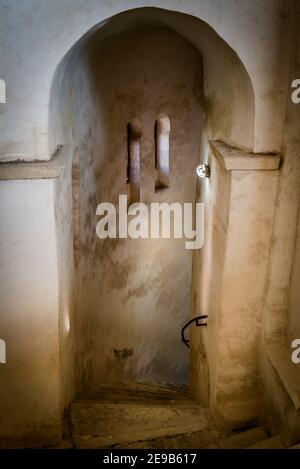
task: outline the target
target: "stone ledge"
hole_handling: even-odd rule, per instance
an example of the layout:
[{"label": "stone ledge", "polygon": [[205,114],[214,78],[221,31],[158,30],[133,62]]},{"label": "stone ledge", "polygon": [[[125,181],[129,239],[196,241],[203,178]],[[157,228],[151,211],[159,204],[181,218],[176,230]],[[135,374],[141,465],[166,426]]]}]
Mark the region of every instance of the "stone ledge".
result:
[{"label": "stone ledge", "polygon": [[266,427],[273,435],[279,433],[282,440],[288,447],[300,442],[300,366],[292,363],[291,359],[292,349],[285,347],[281,344],[271,345],[266,348],[264,371],[264,422]]},{"label": "stone ledge", "polygon": [[279,345],[267,346],[266,353],[268,358],[285,388],[289,396],[293,402],[295,406],[295,408],[300,410],[300,365],[294,364],[291,359],[293,349],[288,350],[280,344]]},{"label": "stone ledge", "polygon": [[271,170],[279,170],[281,158],[279,154],[257,154],[245,151],[232,147],[231,147],[220,141],[210,141],[210,147],[213,154],[225,169],[229,171],[240,171],[244,170],[249,171],[257,171],[262,170],[266,171]]},{"label": "stone ledge", "polygon": [[70,145],[66,145],[59,148],[50,161],[28,161],[0,162],[0,180],[18,180],[41,179],[55,179],[60,178],[63,174],[65,169],[66,163],[70,149]]}]

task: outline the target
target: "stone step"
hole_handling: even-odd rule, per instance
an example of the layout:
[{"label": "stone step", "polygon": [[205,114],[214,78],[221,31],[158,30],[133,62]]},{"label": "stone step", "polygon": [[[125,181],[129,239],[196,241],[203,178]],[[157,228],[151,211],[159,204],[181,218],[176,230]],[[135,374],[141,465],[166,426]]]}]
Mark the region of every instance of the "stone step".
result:
[{"label": "stone step", "polygon": [[290,447],[298,443],[300,439],[300,374],[296,364],[291,361],[291,349],[280,344],[276,345],[271,345],[266,348],[264,371],[266,377],[265,398],[266,417],[265,422],[266,428],[273,434],[280,434],[286,447]]},{"label": "stone step", "polygon": [[300,449],[300,443],[295,445],[288,449]]},{"label": "stone step", "polygon": [[83,400],[73,403],[71,411],[71,419],[73,430],[73,439],[77,448],[103,448],[119,446],[135,442],[170,437],[176,437],[180,435],[205,431],[216,430],[215,426],[208,410],[188,401],[183,405],[176,405],[166,402],[159,404],[154,402],[148,403],[112,403]]},{"label": "stone step", "polygon": [[258,426],[245,431],[226,433],[216,428],[209,410],[188,399],[186,389],[181,389],[171,386],[133,383],[127,383],[117,387],[110,385],[102,386],[98,392],[82,394],[79,399],[72,404],[69,418],[70,440],[75,448],[83,448],[170,449],[184,448],[189,449],[212,448],[229,449],[250,448],[257,449],[285,448],[278,435],[270,438],[262,427]]},{"label": "stone step", "polygon": [[182,448],[187,449],[200,449],[204,448],[208,445],[222,438],[222,435],[216,430],[203,430],[199,432],[184,433],[177,435],[169,436],[141,441],[137,441],[129,443],[124,444],[119,446],[115,446],[115,448],[138,449],[178,449]]},{"label": "stone step", "polygon": [[180,388],[170,385],[135,383],[125,383],[122,385],[117,386],[107,385],[102,385],[100,390],[97,392],[82,393],[77,400],[88,401],[127,403],[158,403],[167,401],[170,402],[187,401],[187,392],[186,388]]},{"label": "stone step", "polygon": [[247,448],[251,449],[284,449],[285,447],[282,442],[279,436],[277,435],[272,437],[271,437],[256,443],[257,444],[252,445]]},{"label": "stone step", "polygon": [[246,448],[257,443],[262,440],[264,440],[269,437],[262,427],[256,427],[251,429],[231,435],[225,438],[218,441],[214,442],[206,447],[208,449],[212,449],[216,448],[223,449],[237,449]]}]

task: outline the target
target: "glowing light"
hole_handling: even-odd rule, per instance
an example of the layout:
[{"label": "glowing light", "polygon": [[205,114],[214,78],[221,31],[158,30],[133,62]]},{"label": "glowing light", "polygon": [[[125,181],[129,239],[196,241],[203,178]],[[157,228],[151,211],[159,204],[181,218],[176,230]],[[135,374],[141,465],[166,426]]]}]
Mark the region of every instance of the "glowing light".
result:
[{"label": "glowing light", "polygon": [[201,165],[197,166],[196,170],[198,177],[203,178],[209,178],[210,176],[210,166],[205,164],[199,164]]},{"label": "glowing light", "polygon": [[66,316],[65,314],[64,322],[65,334],[67,335],[70,331],[70,322],[69,313],[67,312]]}]

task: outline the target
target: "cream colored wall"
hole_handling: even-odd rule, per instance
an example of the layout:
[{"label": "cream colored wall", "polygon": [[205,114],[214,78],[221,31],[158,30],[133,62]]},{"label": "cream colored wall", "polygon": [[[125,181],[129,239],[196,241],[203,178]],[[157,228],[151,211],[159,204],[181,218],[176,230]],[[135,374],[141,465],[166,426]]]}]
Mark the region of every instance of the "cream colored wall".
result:
[{"label": "cream colored wall", "polygon": [[[264,291],[267,280],[267,273],[272,231],[265,228],[274,224],[275,204],[279,173],[279,158],[275,157],[272,166],[268,168],[270,161],[263,161],[264,156],[255,157],[219,144],[211,146],[211,179],[199,183],[207,201],[206,244],[203,250],[195,255],[194,264],[199,266],[194,272],[193,288],[195,300],[199,313],[208,315],[207,328],[192,330],[191,377],[191,395],[199,402],[209,404],[215,417],[224,424],[233,427],[242,423],[258,420],[262,399],[262,373],[261,366],[264,313]],[[229,164],[227,158],[227,154],[231,155]]]},{"label": "cream colored wall", "polygon": [[[156,201],[193,202],[195,198],[196,168],[200,152],[201,118],[200,96],[202,73],[201,56],[195,48],[171,30],[144,26],[110,38],[109,42],[96,34],[88,40],[80,55],[68,56],[66,64],[61,64],[61,73],[65,75],[65,100],[62,91],[57,92],[62,99],[60,106],[63,111],[62,130],[53,125],[53,136],[63,132],[74,136],[73,147],[78,149],[80,172],[80,235],[81,257],[77,270],[78,288],[76,326],[78,354],[78,373],[85,388],[96,389],[100,383],[132,379],[183,384],[187,379],[188,353],[181,341],[181,328],[188,319],[192,253],[184,248],[184,240],[99,240],[96,236],[96,205],[101,202],[117,202],[119,194],[126,194],[127,136],[127,124],[137,117],[141,123],[142,130],[141,153],[141,201],[148,203]],[[171,123],[170,142],[170,188],[155,194],[154,141],[154,123],[161,113],[167,113]],[[73,76],[71,90],[69,76]]]},{"label": "cream colored wall", "polygon": [[62,150],[64,152],[63,157],[65,163],[63,173],[61,177],[53,181],[54,202],[55,212],[56,246],[57,252],[57,271],[59,311],[59,348],[60,370],[60,395],[61,417],[63,417],[63,411],[75,397],[79,389],[79,385],[75,375],[76,347],[76,294],[76,279],[74,266],[73,235],[73,228],[72,173],[72,163],[73,153],[70,146],[68,146]]},{"label": "cream colored wall", "polygon": [[211,178],[202,180],[198,182],[199,201],[205,201],[206,206],[205,229],[205,243],[202,250],[194,253],[193,268],[193,307],[198,315],[208,314],[207,329],[192,327],[190,332],[191,336],[190,395],[199,402],[208,406],[216,400],[216,375],[219,350],[219,320],[222,297],[228,224],[231,185],[230,174],[219,164],[215,158],[210,158]]},{"label": "cream colored wall", "polygon": [[218,321],[218,360],[216,374],[216,399],[215,404],[217,411],[222,417],[232,421],[251,421],[259,418],[262,398],[261,348],[264,317],[263,303],[271,241],[271,231],[265,228],[273,225],[275,210],[275,203],[278,180],[278,171],[232,171],[231,182],[230,210],[225,260],[224,278],[222,292],[222,301]]},{"label": "cream colored wall", "polygon": [[[120,0],[113,2],[106,0],[78,0],[42,2],[35,0],[20,2],[16,0],[0,0],[2,26],[0,31],[1,55],[1,75],[7,84],[7,104],[5,108],[5,120],[2,124],[2,135],[0,151],[2,160],[23,158],[28,159],[49,159],[51,152],[48,147],[48,110],[50,89],[56,67],[64,55],[73,45],[79,39],[96,24],[124,10],[142,7],[162,7],[162,2],[155,0],[148,1],[134,0],[129,3]],[[210,25],[224,41],[235,50],[245,65],[253,84],[255,92],[255,143],[254,147],[256,151],[280,150],[285,103],[288,90],[286,76],[286,68],[289,57],[289,3],[278,0],[260,0],[241,2],[238,6],[234,0],[212,2],[208,0],[185,2],[178,0],[167,0],[163,2],[163,9],[186,13],[202,20]]]},{"label": "cream colored wall", "polygon": [[[194,176],[197,159],[207,159],[207,139],[214,137],[233,143],[239,140],[242,147],[249,148],[253,147],[254,115],[254,100],[252,87],[247,73],[235,54],[207,25],[192,18],[154,10],[133,12],[114,18],[102,28],[97,28],[72,49],[58,68],[52,89],[50,112],[50,140],[54,149],[58,143],[72,142],[73,148],[79,148],[82,178],[81,190],[82,219],[86,219],[85,226],[81,226],[82,249],[87,258],[94,249],[92,257],[99,256],[97,248],[93,247],[95,234],[92,229],[96,224],[95,214],[96,200],[116,200],[118,193],[128,191],[121,185],[114,195],[110,187],[117,188],[115,182],[111,182],[111,166],[97,160],[95,155],[108,154],[113,164],[116,155],[121,154],[126,158],[125,125],[135,117],[141,117],[133,110],[140,109],[144,113],[142,121],[143,130],[142,201],[153,201],[154,178],[151,163],[154,152],[153,123],[163,110],[164,99],[171,110],[181,123],[171,131],[172,151],[180,152],[181,158],[173,167],[180,178],[172,182],[173,187],[183,185],[183,174]],[[188,106],[180,104],[184,97],[183,85],[173,85],[167,67],[165,73],[161,65],[149,67],[149,57],[133,39],[123,55],[127,60],[132,51],[145,58],[138,64],[134,53],[124,69],[117,73],[114,67],[105,71],[104,62],[106,55],[112,55],[114,39],[112,35],[119,31],[130,30],[137,21],[158,24],[171,24],[174,29],[184,35],[201,51],[203,58],[203,86],[200,69],[193,87],[197,100],[198,114],[203,107],[205,137],[201,157],[199,150],[189,170],[183,155],[191,153],[190,144],[196,136],[200,137],[200,124],[193,129],[184,127],[184,122],[192,119],[182,114]],[[170,366],[169,376],[165,366],[153,365],[156,361],[164,363],[162,357],[158,360],[146,343],[144,358],[137,363],[131,356],[122,363],[115,362],[120,350],[131,351],[131,333],[126,338],[123,331],[115,333],[125,344],[113,354],[109,332],[105,333],[108,345],[98,343],[94,326],[89,325],[88,314],[83,313],[87,308],[92,310],[99,302],[99,287],[91,277],[90,260],[82,270],[89,273],[84,282],[89,284],[89,288],[80,293],[79,322],[80,337],[85,337],[84,342],[79,341],[82,359],[79,373],[85,383],[93,382],[96,387],[100,376],[104,379],[117,379],[131,377],[165,380],[180,382],[184,381],[187,357],[186,352],[178,341],[180,329],[184,323],[184,316],[172,321],[173,336],[178,348],[178,356],[173,362],[177,362],[176,373]],[[121,88],[117,95],[119,110],[123,114],[122,128],[109,109],[113,86],[117,89],[121,86],[115,79],[115,74],[123,77]],[[155,332],[152,346],[168,357],[174,348],[171,341],[164,341],[159,334],[169,326],[164,325]],[[138,69],[147,70],[148,77],[153,77],[150,95],[141,90]],[[186,200],[181,187],[181,195],[175,191],[162,194],[157,200]],[[143,309],[145,304],[145,294],[141,293],[141,298],[136,298],[134,309]],[[144,276],[135,260],[133,267],[137,272],[131,281],[136,282]],[[172,298],[180,311],[187,308],[187,298],[184,307],[180,298]],[[168,311],[160,316],[167,318],[171,308],[167,293],[164,307]],[[109,83],[112,89],[101,89],[98,84],[102,79]],[[119,272],[115,266],[112,282],[108,288],[113,289]],[[164,62],[174,62],[172,45]],[[113,310],[122,310],[123,306],[114,294],[115,305]],[[100,357],[95,361],[102,366],[99,373],[93,366],[96,354]],[[160,70],[159,85],[155,85],[155,69]],[[99,189],[94,189],[101,177],[106,183]],[[170,278],[170,271],[160,271],[160,277]],[[177,80],[182,71],[178,74],[177,63],[172,74]],[[126,169],[126,159],[122,160],[123,183]],[[119,322],[117,318],[106,326],[111,329]],[[194,67],[185,61],[182,66],[183,70]],[[107,361],[106,354],[113,365],[102,369]],[[153,308],[153,293],[146,307]],[[119,168],[115,173],[117,178],[122,181],[122,175]],[[130,265],[126,259],[121,266],[122,271]],[[134,254],[137,259],[137,242],[133,243]],[[80,116],[70,126],[71,116]],[[102,254],[101,260],[107,262],[111,253],[109,248],[107,260]],[[169,285],[168,291],[178,291],[177,287]],[[76,83],[80,83],[80,94],[76,92]],[[183,288],[188,299],[190,288]],[[195,200],[191,191],[187,199]],[[91,314],[97,321],[98,311]],[[121,291],[129,287],[123,282]],[[117,137],[122,134],[123,142],[119,142]],[[106,295],[108,306],[111,295]],[[138,342],[144,343],[143,337],[139,337]],[[91,344],[97,344],[97,353]],[[145,255],[141,247],[141,260]],[[98,62],[98,72],[93,64]],[[239,119],[232,118],[239,112]],[[183,261],[178,257],[178,266]],[[162,78],[166,72],[165,84]],[[95,94],[98,98],[95,107]],[[187,286],[190,281],[183,280]],[[132,293],[140,290],[136,287]],[[153,366],[157,369],[153,375]],[[182,90],[177,97],[178,89]]]},{"label": "cream colored wall", "polygon": [[0,366],[0,447],[9,447],[21,445],[36,445],[57,442],[60,437],[60,404],[59,399],[60,371],[58,335],[58,303],[57,260],[53,184],[52,180],[0,181],[0,211],[1,217],[0,232],[0,336],[6,341],[7,351],[7,363]]},{"label": "cream colored wall", "polygon": [[[289,317],[292,333],[297,332],[297,262],[292,269],[296,234],[296,217],[299,197],[298,184],[299,165],[298,118],[299,108],[289,102],[290,80],[299,72],[297,67],[289,69],[290,51],[293,52],[293,28],[299,27],[294,12],[289,16],[289,6],[298,3],[266,0],[245,1],[238,4],[233,0],[212,2],[208,0],[187,2],[167,0],[163,5],[165,9],[182,11],[196,17],[188,19],[151,9],[151,13],[166,25],[172,26],[201,50],[204,70],[204,98],[206,113],[201,159],[208,159],[207,139],[218,137],[241,148],[252,148],[256,151],[282,150],[285,162],[282,168],[278,193],[267,287],[265,291],[265,329],[267,341],[281,340]],[[71,96],[63,109],[59,108],[65,95],[59,83],[64,78],[73,84],[77,81],[81,84],[83,96],[92,96],[89,78],[75,64],[80,58],[81,46],[66,57],[55,78],[50,111],[50,124],[52,132],[48,135],[48,115],[50,90],[55,71],[67,51],[95,24],[128,8],[125,2],[91,1],[76,0],[43,2],[32,0],[24,2],[1,0],[0,9],[1,78],[5,79],[7,86],[7,105],[0,105],[1,132],[0,159],[48,159],[58,143],[69,143],[75,147],[71,130],[68,125],[61,132],[59,121],[52,127],[51,117],[61,115],[64,123],[64,111],[81,117],[85,122],[93,121],[92,135],[96,135],[97,112],[93,102],[83,100],[73,106]],[[16,268],[8,260],[15,257],[15,249],[11,239],[6,238],[4,251],[12,270],[11,279],[18,273],[19,278],[26,279],[25,283],[10,285],[10,280],[4,272],[5,304],[15,312],[9,318],[10,335],[23,323],[18,315],[22,308],[25,319],[36,311],[36,300],[23,289],[30,278],[32,290],[37,283],[47,290],[47,308],[45,334],[56,330],[58,311],[58,283],[54,275],[52,254],[54,250],[52,196],[47,198],[42,188],[47,187],[48,195],[54,191],[51,182],[13,182],[3,199],[4,211],[8,200],[14,214],[15,193],[21,189],[22,200],[26,197],[34,209],[25,212],[32,226],[44,220],[46,244],[39,250],[33,249],[32,239],[23,236],[21,240],[33,250],[34,269],[32,269],[32,257]],[[35,409],[36,422],[42,422],[50,427],[49,434],[51,439],[53,422],[58,423],[58,403],[61,397],[66,404],[74,392],[72,372],[64,375],[64,397],[59,395],[56,367],[51,387],[44,394],[44,385],[50,373],[45,378],[40,359],[34,373],[27,375],[34,380],[39,376],[37,388],[48,399]],[[62,247],[59,252],[62,256],[57,278],[63,278],[68,292],[72,291],[67,272],[72,272],[72,265],[62,265],[65,253],[71,253],[71,235],[63,232],[64,224],[58,219],[57,232]],[[62,333],[70,305],[67,295],[60,296],[60,306],[64,311],[60,324],[62,353],[62,369],[72,363],[73,341]],[[0,366],[0,373],[9,373],[13,386],[1,390],[5,395],[1,400],[1,410],[15,405],[20,381],[14,369]],[[81,153],[92,155],[93,148],[87,138],[89,129],[84,128],[75,137],[82,142]],[[84,371],[83,382],[94,382],[95,371],[88,360],[78,363]],[[96,187],[96,173],[92,170],[83,172],[83,187]],[[47,356],[57,357],[58,335],[48,342]],[[24,415],[33,409],[32,392],[30,397],[21,395]],[[77,329],[87,337],[93,335],[91,322],[87,328],[80,319]],[[58,201],[56,213],[63,215],[70,201],[63,197]],[[145,2],[135,0],[130,3],[130,8],[149,5],[161,6],[159,1]],[[83,205],[87,201],[92,217],[99,198],[82,199]],[[26,419],[20,411],[18,417],[19,433],[26,431]],[[9,416],[9,433],[14,431],[18,418]],[[197,17],[206,22],[220,35],[219,39],[205,24],[199,28]],[[90,243],[88,226],[83,226],[85,235],[83,241],[84,246]],[[244,70],[234,52],[221,43],[223,39],[230,45],[245,65]],[[8,221],[12,234],[19,233],[17,223]],[[98,135],[96,147],[104,151],[102,135]],[[293,270],[293,288],[290,294],[290,276]],[[37,351],[43,348],[45,341],[44,334]],[[202,371],[208,382],[207,367]],[[43,270],[47,268],[51,275],[46,277]],[[249,109],[254,110],[253,95],[255,100],[255,116]],[[39,211],[45,201],[43,216]],[[287,309],[291,293],[291,310]],[[5,314],[1,320],[6,322],[9,317]],[[88,353],[91,357],[94,352],[91,346]],[[283,128],[286,136],[282,145]],[[36,275],[27,276],[31,269]],[[48,437],[39,432],[46,442]],[[18,342],[23,335],[20,329]],[[293,16],[294,26],[290,27]],[[254,95],[250,92],[253,84]]]}]

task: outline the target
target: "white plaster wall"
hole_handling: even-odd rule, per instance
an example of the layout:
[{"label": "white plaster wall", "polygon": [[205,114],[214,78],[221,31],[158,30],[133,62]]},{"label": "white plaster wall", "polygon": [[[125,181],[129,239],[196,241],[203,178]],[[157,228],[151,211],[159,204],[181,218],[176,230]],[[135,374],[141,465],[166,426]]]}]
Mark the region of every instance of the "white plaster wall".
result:
[{"label": "white plaster wall", "polygon": [[51,180],[21,181],[0,181],[0,215],[1,219],[0,230],[0,337],[6,341],[7,349],[7,363],[0,366],[0,446],[34,445],[58,441],[60,434],[59,384],[58,312],[57,257],[53,194],[53,184]]},{"label": "white plaster wall", "polygon": [[[126,3],[120,0],[113,2],[106,0],[51,0],[51,2],[44,0],[0,0],[0,10],[1,78],[7,82],[7,103],[1,117],[1,141],[0,154],[2,160],[24,159],[48,159],[50,155],[47,143],[49,95],[52,81],[56,67],[70,47],[93,26],[113,15],[128,9],[150,6],[161,7],[161,2],[157,0],[148,1],[132,0]],[[194,0],[183,2],[176,0],[166,0],[163,4],[164,9],[186,13],[199,18],[208,23],[238,54],[249,73],[255,92],[255,137],[254,150],[259,151],[280,150],[284,112],[287,90],[287,81],[286,68],[289,57],[288,51],[289,31],[288,25],[289,3],[278,0],[249,0],[237,3],[233,0],[222,1]]]}]

